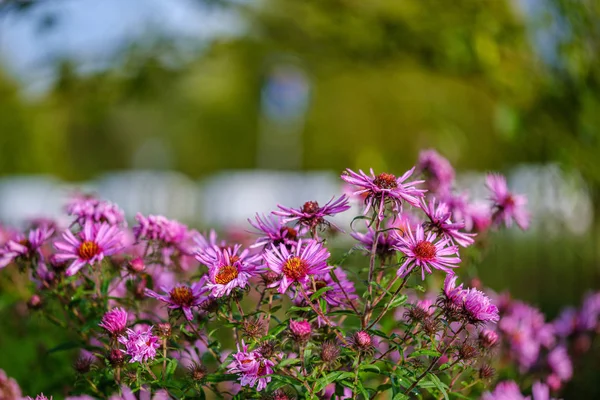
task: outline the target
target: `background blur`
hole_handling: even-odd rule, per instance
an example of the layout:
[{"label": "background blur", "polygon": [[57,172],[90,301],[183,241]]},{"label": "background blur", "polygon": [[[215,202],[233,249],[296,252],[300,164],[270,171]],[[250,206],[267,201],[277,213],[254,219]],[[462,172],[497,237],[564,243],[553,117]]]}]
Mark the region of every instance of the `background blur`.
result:
[{"label": "background blur", "polygon": [[[401,173],[413,165],[420,150],[434,147],[457,167],[460,185],[482,198],[483,173],[492,169],[505,173],[515,191],[528,194],[534,220],[531,232],[510,231],[495,241],[480,272],[483,282],[497,290],[510,289],[513,295],[541,307],[551,319],[563,305],[578,303],[584,291],[600,288],[600,59],[600,2],[593,0],[456,0],[450,3],[436,0],[202,0],[44,0],[0,0],[0,220],[17,226],[33,216],[57,216],[68,193],[76,189],[92,191],[118,203],[131,218],[136,211],[162,213],[199,227],[217,226],[223,229],[241,223],[257,211],[268,212],[279,202],[295,207],[310,199],[325,201],[341,191],[339,173],[346,167]],[[24,353],[0,355],[0,366],[35,390],[31,369],[46,370],[34,353],[52,344],[41,341]],[[7,323],[0,339],[3,350],[19,344],[18,335],[5,334],[11,329],[43,329],[34,324],[28,328]],[[9,321],[7,306],[15,299],[0,295],[0,313]],[[70,367],[61,364],[53,369],[56,380]],[[572,385],[580,385],[585,377],[578,374]]]}]

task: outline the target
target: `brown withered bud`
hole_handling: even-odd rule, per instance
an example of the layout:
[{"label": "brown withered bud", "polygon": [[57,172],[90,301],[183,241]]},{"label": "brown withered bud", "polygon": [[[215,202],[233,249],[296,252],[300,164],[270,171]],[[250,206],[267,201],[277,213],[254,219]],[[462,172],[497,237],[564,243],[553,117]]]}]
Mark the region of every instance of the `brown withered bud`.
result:
[{"label": "brown withered bud", "polygon": [[207,370],[202,364],[195,362],[193,362],[189,367],[188,369],[190,378],[195,381],[203,381],[207,374]]},{"label": "brown withered bud", "polygon": [[108,359],[110,363],[113,367],[118,367],[123,365],[125,357],[123,352],[121,350],[117,349],[112,349],[108,355]]},{"label": "brown withered bud", "polygon": [[492,378],[495,374],[495,369],[492,367],[486,364],[484,364],[479,370],[479,377],[482,379],[488,379]]},{"label": "brown withered bud", "polygon": [[409,322],[414,323],[419,323],[429,317],[429,315],[426,310],[420,307],[416,306],[415,307],[411,307],[404,313],[405,317]]},{"label": "brown withered bud", "polygon": [[213,298],[209,298],[201,303],[200,305],[200,309],[207,313],[213,313],[217,311],[219,307],[219,304],[217,300]]},{"label": "brown withered bud", "polygon": [[324,363],[329,364],[334,364],[338,359],[340,355],[340,349],[339,345],[331,341],[325,341],[321,347],[321,359]]},{"label": "brown withered bud", "polygon": [[157,326],[158,335],[163,338],[168,338],[171,336],[172,332],[172,328],[170,323],[166,322],[164,323],[159,323]]},{"label": "brown withered bud", "polygon": [[422,321],[422,327],[425,333],[430,336],[435,334],[438,330],[439,326],[439,322],[430,318],[428,318]]},{"label": "brown withered bud", "polygon": [[74,362],[73,367],[77,373],[82,374],[89,372],[94,361],[94,359],[90,357],[86,357],[82,356],[83,357],[80,357]]},{"label": "brown withered bud", "polygon": [[479,352],[478,349],[473,343],[465,342],[459,347],[458,351],[459,357],[463,360],[469,360],[474,358],[478,356]]},{"label": "brown withered bud", "polygon": [[276,349],[276,345],[275,342],[271,341],[264,341],[258,348],[258,352],[265,358],[271,358],[274,354]]},{"label": "brown withered bud", "polygon": [[267,286],[279,280],[280,275],[273,271],[267,271],[261,275],[262,280],[265,286]]},{"label": "brown withered bud", "polygon": [[263,318],[257,317],[259,318],[248,318],[243,321],[242,328],[242,332],[244,336],[248,338],[257,339],[261,337],[265,334],[266,330],[266,324]]},{"label": "brown withered bud", "polygon": [[261,399],[266,400],[291,400],[296,398],[296,397],[282,389],[277,389],[277,390],[270,394],[266,394],[261,397]]}]

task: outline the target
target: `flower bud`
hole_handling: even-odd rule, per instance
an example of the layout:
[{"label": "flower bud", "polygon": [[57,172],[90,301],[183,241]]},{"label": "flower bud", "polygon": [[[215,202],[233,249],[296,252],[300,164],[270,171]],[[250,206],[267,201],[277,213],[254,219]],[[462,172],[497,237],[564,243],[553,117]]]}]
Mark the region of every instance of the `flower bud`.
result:
[{"label": "flower bud", "polygon": [[142,258],[138,257],[131,260],[127,263],[127,267],[131,273],[138,273],[144,271],[145,267],[144,261]]},{"label": "flower bud", "polygon": [[494,331],[487,329],[485,329],[480,332],[479,339],[479,343],[482,348],[488,349],[492,347],[497,343],[498,339],[498,334]]},{"label": "flower bud", "polygon": [[27,304],[28,308],[32,310],[36,310],[41,308],[43,304],[42,300],[40,296],[36,294],[35,294],[28,300]]},{"label": "flower bud", "polygon": [[297,342],[302,343],[306,343],[310,339],[312,331],[311,326],[309,322],[305,320],[297,321],[290,320],[290,327],[291,335]]},{"label": "flower bud", "polygon": [[275,282],[279,279],[279,274],[273,271],[267,271],[261,275],[264,284],[267,286]]},{"label": "flower bud", "polygon": [[158,335],[163,338],[168,338],[171,336],[172,332],[172,328],[170,323],[166,322],[164,323],[160,323],[157,325]]},{"label": "flower bud", "polygon": [[109,352],[108,358],[110,363],[113,367],[117,367],[123,365],[125,357],[123,352],[121,350],[117,349],[111,349],[110,354]]},{"label": "flower bud", "polygon": [[243,321],[242,327],[242,331],[243,335],[249,338],[256,339],[262,337],[265,333],[266,329],[266,325],[264,319],[260,318],[248,318]]},{"label": "flower bud", "polygon": [[479,377],[482,379],[488,379],[492,378],[495,374],[495,369],[489,365],[485,364],[479,369]]},{"label": "flower bud", "polygon": [[467,342],[465,342],[460,346],[458,350],[459,356],[462,360],[469,360],[475,358],[479,353],[478,349],[472,344]]},{"label": "flower bud", "polygon": [[349,341],[352,345],[354,349],[360,352],[368,353],[373,351],[373,344],[371,336],[365,331],[362,330],[355,332]]}]

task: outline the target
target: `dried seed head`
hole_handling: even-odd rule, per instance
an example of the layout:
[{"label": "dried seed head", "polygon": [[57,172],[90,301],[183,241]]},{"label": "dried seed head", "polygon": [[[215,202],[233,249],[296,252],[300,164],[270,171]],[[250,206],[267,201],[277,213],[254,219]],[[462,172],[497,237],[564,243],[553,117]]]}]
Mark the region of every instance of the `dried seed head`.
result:
[{"label": "dried seed head", "polygon": [[458,352],[461,359],[466,361],[475,358],[479,353],[478,348],[473,344],[468,342],[464,342],[459,348]]},{"label": "dried seed head", "polygon": [[267,286],[279,280],[279,274],[278,274],[273,271],[267,271],[261,275],[261,277],[265,286]]},{"label": "dried seed head", "polygon": [[87,357],[81,356],[74,362],[73,367],[77,373],[82,374],[89,372],[94,361],[94,359],[90,357]]},{"label": "dried seed head", "polygon": [[210,298],[204,301],[199,305],[200,309],[208,313],[213,313],[217,311],[219,307],[219,303],[216,299],[212,298]]},{"label": "dried seed head", "polygon": [[479,377],[482,379],[488,379],[492,378],[495,374],[495,369],[489,365],[485,364],[479,369]]},{"label": "dried seed head", "polygon": [[410,307],[405,313],[405,317],[409,322],[414,323],[418,323],[429,317],[429,315],[427,311],[422,308],[418,306],[413,306],[415,307]]},{"label": "dried seed head", "polygon": [[274,355],[276,346],[274,341],[265,341],[259,346],[258,351],[264,358],[270,358]]},{"label": "dried seed head", "polygon": [[248,318],[243,321],[242,328],[242,332],[244,336],[253,339],[257,339],[263,336],[266,332],[266,326],[264,318]]},{"label": "dried seed head", "polygon": [[321,347],[321,357],[322,361],[328,364],[332,364],[336,362],[339,357],[340,353],[340,349],[337,343],[329,341],[325,341]]},{"label": "dried seed head", "polygon": [[195,381],[201,381],[205,378],[207,374],[207,370],[202,364],[195,362],[193,362],[189,367],[188,369],[190,378]]},{"label": "dried seed head", "polygon": [[439,322],[430,318],[426,318],[422,323],[422,327],[426,334],[430,336],[433,335],[438,332],[439,324]]}]

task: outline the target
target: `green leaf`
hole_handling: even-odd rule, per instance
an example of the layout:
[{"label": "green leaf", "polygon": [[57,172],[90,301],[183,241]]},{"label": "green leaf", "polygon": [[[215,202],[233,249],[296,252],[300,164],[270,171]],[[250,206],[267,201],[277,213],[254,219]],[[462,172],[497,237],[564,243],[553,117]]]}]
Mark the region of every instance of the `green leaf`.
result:
[{"label": "green leaf", "polygon": [[77,341],[70,341],[58,345],[48,350],[47,354],[74,349],[79,348],[80,348],[85,345],[85,343]]},{"label": "green leaf", "polygon": [[335,371],[328,374],[324,377],[319,379],[316,386],[315,391],[319,392],[325,388],[325,387],[334,382],[343,380],[349,378],[354,378],[354,373],[352,372]]},{"label": "green leaf", "polygon": [[441,354],[437,351],[429,349],[420,349],[411,353],[410,357],[428,356],[433,357],[439,357]]},{"label": "green leaf", "polygon": [[173,375],[177,367],[178,363],[177,359],[173,359],[175,358],[171,359],[170,359],[167,364],[166,373],[167,376],[172,375]]},{"label": "green leaf", "polygon": [[403,393],[397,393],[393,398],[392,400],[405,400],[410,399],[409,396],[408,396]]},{"label": "green leaf", "polygon": [[297,311],[306,312],[312,310],[312,308],[308,306],[306,307],[291,306],[286,312],[287,313],[295,312]]},{"label": "green leaf", "polygon": [[322,295],[328,291],[333,290],[333,288],[328,286],[327,286],[317,290],[315,293],[310,296],[310,300],[313,301],[316,299],[320,298]]},{"label": "green leaf", "polygon": [[282,367],[299,364],[301,363],[301,360],[298,358],[285,358],[280,362],[278,363],[278,367]]},{"label": "green leaf", "polygon": [[207,382],[216,382],[233,381],[237,381],[238,379],[238,375],[236,374],[211,374],[206,377]]},{"label": "green leaf", "polygon": [[380,368],[375,365],[371,365],[361,365],[359,369],[360,371],[377,373],[378,375],[381,371]]}]

